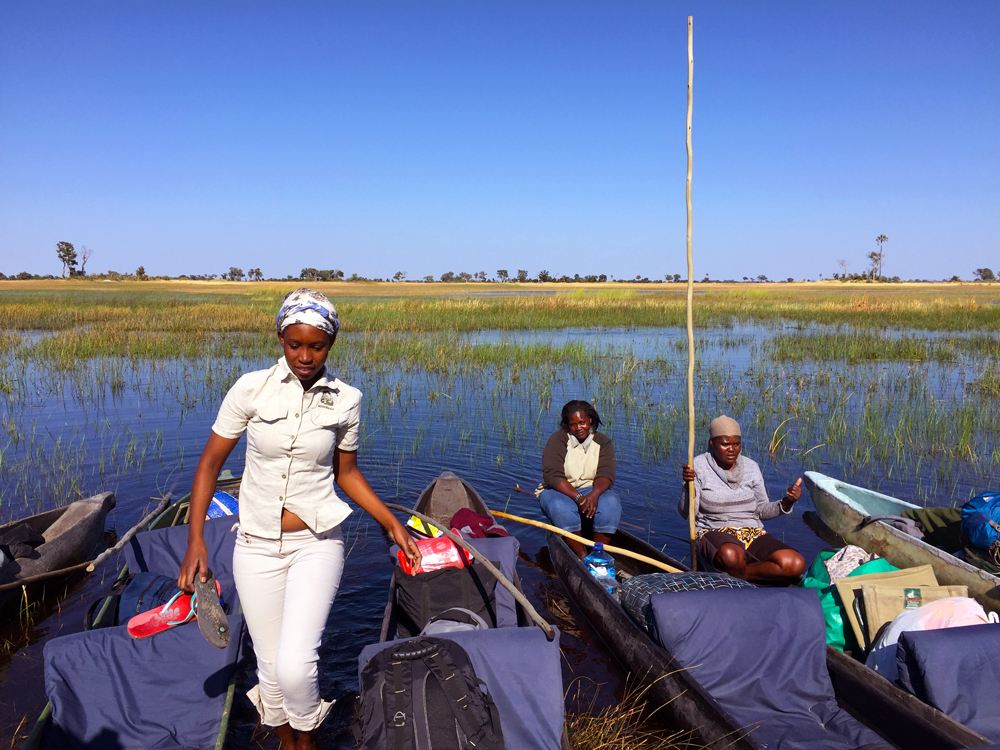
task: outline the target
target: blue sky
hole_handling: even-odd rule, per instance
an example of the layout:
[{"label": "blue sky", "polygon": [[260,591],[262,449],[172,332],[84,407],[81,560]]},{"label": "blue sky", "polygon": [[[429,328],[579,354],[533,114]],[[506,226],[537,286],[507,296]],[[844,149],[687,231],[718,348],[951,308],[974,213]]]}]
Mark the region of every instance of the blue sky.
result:
[{"label": "blue sky", "polygon": [[696,277],[830,277],[844,258],[852,271],[862,271],[877,234],[887,233],[885,274],[920,278],[969,277],[977,266],[1000,268],[1000,3],[990,0],[944,4],[929,2],[490,2],[32,2],[22,0],[0,4],[0,272],[59,273],[54,243],[62,239],[92,248],[89,271],[131,271],[142,263],[149,274],[220,273],[235,265],[282,277],[309,265],[371,276],[510,269],[634,277],[684,273],[686,16],[695,18],[694,235]]}]

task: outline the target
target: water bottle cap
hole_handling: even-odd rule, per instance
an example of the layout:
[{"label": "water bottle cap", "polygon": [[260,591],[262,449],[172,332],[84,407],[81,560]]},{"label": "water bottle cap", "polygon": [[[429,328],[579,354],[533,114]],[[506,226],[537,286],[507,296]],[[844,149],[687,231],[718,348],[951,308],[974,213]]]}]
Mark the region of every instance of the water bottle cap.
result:
[{"label": "water bottle cap", "polygon": [[596,542],[593,547],[593,551],[598,553],[603,552],[603,543],[600,542]]}]

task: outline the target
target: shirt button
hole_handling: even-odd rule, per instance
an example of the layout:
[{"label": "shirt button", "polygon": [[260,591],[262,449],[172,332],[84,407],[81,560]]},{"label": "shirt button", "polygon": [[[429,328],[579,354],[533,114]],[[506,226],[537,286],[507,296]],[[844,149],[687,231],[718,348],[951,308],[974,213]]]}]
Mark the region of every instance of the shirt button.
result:
[{"label": "shirt button", "polygon": [[299,417],[299,413],[295,413],[294,415],[297,419]]},{"label": "shirt button", "polygon": [[283,496],[279,496],[278,500],[279,498],[279,500],[283,500]]},{"label": "shirt button", "polygon": [[286,478],[286,474],[282,474],[281,477],[282,479]]}]

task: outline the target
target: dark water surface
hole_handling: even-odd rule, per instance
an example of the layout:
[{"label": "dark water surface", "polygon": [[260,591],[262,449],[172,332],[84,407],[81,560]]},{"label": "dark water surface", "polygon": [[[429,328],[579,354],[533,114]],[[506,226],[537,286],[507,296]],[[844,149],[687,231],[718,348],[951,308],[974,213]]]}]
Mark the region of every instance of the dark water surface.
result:
[{"label": "dark water surface", "polygon": [[[332,366],[341,378],[365,391],[359,462],[376,491],[385,499],[410,506],[424,487],[443,470],[454,470],[474,484],[492,507],[528,517],[542,517],[531,491],[540,479],[540,449],[557,424],[560,405],[571,398],[593,399],[615,444],[619,462],[617,483],[629,529],[678,558],[686,558],[686,523],[675,511],[686,448],[684,333],[676,330],[581,330],[476,334],[471,340],[481,343],[583,343],[593,355],[593,368],[514,364],[450,370],[445,362],[433,372],[403,365],[364,370],[350,358],[350,339],[338,343]],[[7,521],[87,494],[112,489],[119,500],[109,522],[120,534],[136,522],[162,492],[185,494],[223,393],[241,372],[268,366],[273,360],[190,361],[88,361],[72,372],[51,371],[38,361],[19,361],[12,353],[4,366],[15,387],[0,396],[0,516]],[[744,425],[745,453],[759,462],[773,498],[806,469],[814,469],[905,497],[938,493],[947,504],[996,479],[996,461],[944,459],[896,452],[891,464],[873,460],[853,446],[824,447],[842,390],[849,425],[866,418],[866,411],[898,408],[891,392],[880,402],[863,395],[891,388],[913,388],[911,381],[934,384],[934,400],[959,409],[972,368],[968,363],[884,366],[819,365],[789,370],[766,359],[760,345],[778,329],[748,326],[701,333],[697,414],[701,425],[721,410],[736,415]],[[359,510],[347,521],[349,557],[321,655],[321,683],[325,696],[348,696],[356,690],[356,658],[362,646],[377,639],[390,570],[380,529]],[[106,589],[115,567],[107,566],[92,577],[77,580],[62,603],[6,628],[6,655],[0,655],[0,722],[6,737],[24,734],[44,704],[41,653],[46,640],[82,629],[84,609]],[[622,692],[623,677],[573,611],[547,564],[543,531],[506,524],[521,539],[522,577],[530,601],[563,629],[564,675],[571,705],[606,705]],[[807,494],[792,515],[768,522],[768,528],[811,558],[824,546],[803,523],[801,513],[812,508]],[[254,732],[255,716],[245,697],[237,694],[232,746],[274,747],[274,740]],[[795,412],[786,440],[772,454],[767,450],[776,426]],[[226,467],[239,474],[244,461],[241,444]],[[341,709],[326,731],[330,740],[347,719]]]}]

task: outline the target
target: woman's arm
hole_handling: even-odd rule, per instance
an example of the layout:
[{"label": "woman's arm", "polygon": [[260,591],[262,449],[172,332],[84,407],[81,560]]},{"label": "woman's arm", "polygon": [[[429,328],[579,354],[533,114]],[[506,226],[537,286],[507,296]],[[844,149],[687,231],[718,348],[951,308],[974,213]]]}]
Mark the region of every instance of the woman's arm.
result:
[{"label": "woman's arm", "polygon": [[372,489],[363,473],[357,465],[357,453],[338,450],[334,454],[334,470],[336,482],[350,497],[358,505],[373,517],[390,535],[406,556],[412,566],[416,567],[420,561],[420,552],[413,540],[399,521],[385,505]]},{"label": "woman's arm", "polygon": [[215,490],[218,476],[226,460],[241,438],[224,438],[212,432],[201,455],[195,474],[192,487],[188,514],[189,520],[188,546],[180,567],[178,579],[178,587],[188,592],[193,591],[193,583],[196,574],[201,573],[202,581],[206,580],[209,568],[207,550],[204,542],[203,531],[207,509]]}]

